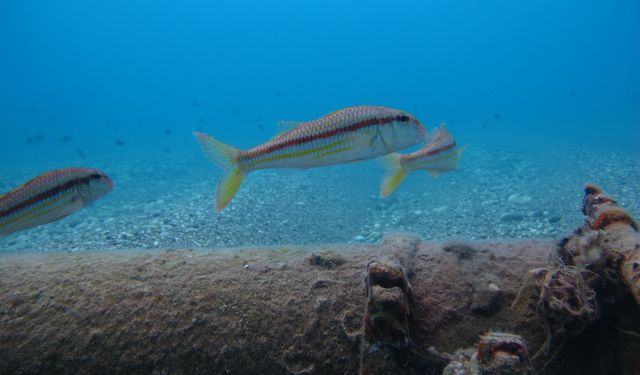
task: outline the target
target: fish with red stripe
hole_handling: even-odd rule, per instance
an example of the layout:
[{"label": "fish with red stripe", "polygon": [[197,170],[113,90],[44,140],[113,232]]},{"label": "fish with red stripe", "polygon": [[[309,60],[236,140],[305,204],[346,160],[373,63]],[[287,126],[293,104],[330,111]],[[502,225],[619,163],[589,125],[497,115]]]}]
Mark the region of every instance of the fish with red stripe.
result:
[{"label": "fish with red stripe", "polygon": [[311,121],[296,124],[293,128],[280,134],[268,142],[247,150],[241,150],[223,143],[201,132],[194,133],[205,153],[212,162],[223,167],[225,171],[217,189],[216,208],[218,212],[228,205],[239,188],[245,175],[252,171],[271,168],[308,168],[340,164],[374,158],[424,142],[427,138],[427,130],[414,116],[406,112],[382,106],[356,106],[340,110]]},{"label": "fish with red stripe", "polygon": [[65,217],[85,206],[104,196],[112,190],[114,184],[110,177],[97,169],[79,168],[68,168],[46,172],[32,179],[21,186],[7,193],[0,196],[0,237],[25,229],[55,221]]},{"label": "fish with red stripe", "polygon": [[455,170],[459,161],[461,155],[466,148],[466,146],[459,148],[453,136],[442,123],[439,128],[435,130],[431,141],[420,149],[412,153],[406,154],[392,153],[382,158],[382,163],[387,172],[383,178],[380,191],[382,197],[386,197],[395,191],[410,172],[417,170],[424,170],[429,172],[434,176],[438,176],[440,172],[445,172]]}]

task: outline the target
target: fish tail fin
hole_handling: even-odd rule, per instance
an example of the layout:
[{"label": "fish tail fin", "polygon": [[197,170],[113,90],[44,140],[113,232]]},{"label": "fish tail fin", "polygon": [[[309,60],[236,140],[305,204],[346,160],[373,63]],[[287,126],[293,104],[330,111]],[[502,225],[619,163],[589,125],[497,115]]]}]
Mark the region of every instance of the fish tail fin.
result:
[{"label": "fish tail fin", "polygon": [[211,162],[225,169],[217,189],[216,202],[216,211],[220,211],[228,205],[238,190],[244,178],[245,173],[237,162],[240,150],[232,146],[226,144],[204,133],[194,131],[194,135],[200,144],[205,154]]},{"label": "fish tail fin", "polygon": [[456,155],[454,159],[453,157],[452,163],[453,163],[452,167],[455,169],[456,168],[463,153],[468,147],[468,145],[464,145],[456,150]]},{"label": "fish tail fin", "polygon": [[467,149],[467,145],[464,145],[456,150],[454,155],[446,161],[446,166],[449,170],[453,170],[458,168],[458,164],[460,161],[460,157],[464,151],[465,150]]},{"label": "fish tail fin", "polygon": [[400,154],[396,153],[391,153],[381,158],[381,163],[386,172],[382,180],[380,191],[381,197],[386,197],[393,193],[399,186],[407,175],[407,171],[402,165],[400,161]]}]

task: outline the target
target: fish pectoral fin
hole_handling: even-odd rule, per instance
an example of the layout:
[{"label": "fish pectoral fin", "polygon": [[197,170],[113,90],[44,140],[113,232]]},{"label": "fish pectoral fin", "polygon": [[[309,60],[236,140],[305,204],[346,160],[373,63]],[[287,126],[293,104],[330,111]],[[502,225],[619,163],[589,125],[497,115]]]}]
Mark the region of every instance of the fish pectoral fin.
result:
[{"label": "fish pectoral fin", "polygon": [[66,216],[78,210],[84,206],[84,202],[82,198],[78,193],[71,198],[68,208],[70,212],[65,214],[64,216]]},{"label": "fish pectoral fin", "polygon": [[277,131],[276,136],[286,133],[299,126],[299,125],[303,123],[299,121],[278,121],[277,124]]},{"label": "fish pectoral fin", "polygon": [[370,140],[369,143],[369,147],[373,147],[375,143],[376,139],[377,140],[379,136],[379,134],[374,135]]}]

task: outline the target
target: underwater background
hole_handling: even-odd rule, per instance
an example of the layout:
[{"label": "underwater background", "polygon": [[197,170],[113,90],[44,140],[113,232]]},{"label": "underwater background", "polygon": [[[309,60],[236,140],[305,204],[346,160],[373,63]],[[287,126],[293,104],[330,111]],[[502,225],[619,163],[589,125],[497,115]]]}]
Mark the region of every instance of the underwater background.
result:
[{"label": "underwater background", "polygon": [[[423,2],[419,1],[269,1],[116,1],[2,1],[0,7],[0,192],[6,192],[44,171],[72,166],[101,168],[116,181],[114,192],[62,221],[19,232],[0,240],[0,250],[67,250],[162,247],[208,247],[378,241],[387,231],[409,231],[428,239],[462,238],[469,239],[562,236],[583,221],[578,212],[585,182],[599,183],[637,218],[640,208],[640,3],[631,0],[606,3],[596,1],[532,2],[494,1]],[[191,132],[201,130],[239,148],[250,148],[273,137],[277,120],[311,120],[338,109],[361,104],[382,105],[412,112],[431,130],[444,121],[460,145],[468,145],[457,170],[434,178],[425,173],[415,173],[388,199],[378,197],[382,169],[373,161],[287,173],[268,170],[250,174],[227,210],[215,213],[215,188],[222,171],[207,161]]]}]

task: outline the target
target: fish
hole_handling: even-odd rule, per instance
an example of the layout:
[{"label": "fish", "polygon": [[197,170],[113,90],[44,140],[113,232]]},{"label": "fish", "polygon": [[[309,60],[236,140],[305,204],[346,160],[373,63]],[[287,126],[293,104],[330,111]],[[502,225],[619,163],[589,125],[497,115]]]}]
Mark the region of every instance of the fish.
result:
[{"label": "fish", "polygon": [[77,151],[78,155],[81,159],[85,159],[86,158],[86,154],[82,151],[84,150],[78,149]]},{"label": "fish", "polygon": [[336,111],[314,120],[306,122],[289,124],[288,129],[267,142],[247,150],[241,150],[226,144],[202,132],[193,132],[207,157],[215,164],[224,168],[224,173],[218,185],[216,197],[216,211],[220,211],[228,205],[238,190],[246,174],[256,170],[275,168],[309,168],[333,165],[371,159],[425,142],[429,136],[427,130],[417,118],[408,112],[381,106],[355,106]]},{"label": "fish", "polygon": [[64,135],[66,136],[61,137],[61,142],[64,143],[65,143],[71,140],[72,139],[71,136]]},{"label": "fish", "polygon": [[455,170],[460,159],[461,155],[467,146],[457,147],[455,139],[446,128],[445,124],[441,124],[439,128],[435,130],[431,141],[420,149],[412,153],[407,154],[391,153],[382,158],[381,162],[383,166],[387,171],[381,183],[380,194],[383,198],[392,194],[404,180],[408,173],[417,170],[424,170],[428,171],[436,178],[440,173]]},{"label": "fish", "polygon": [[114,181],[101,170],[86,168],[65,168],[44,173],[30,180],[19,187],[0,196],[0,238],[15,232],[59,220],[86,206],[109,193],[114,188]]},{"label": "fish", "polygon": [[116,140],[115,142],[117,146],[122,146],[126,144],[124,141],[120,140]]}]

